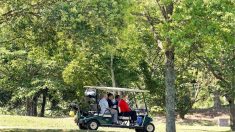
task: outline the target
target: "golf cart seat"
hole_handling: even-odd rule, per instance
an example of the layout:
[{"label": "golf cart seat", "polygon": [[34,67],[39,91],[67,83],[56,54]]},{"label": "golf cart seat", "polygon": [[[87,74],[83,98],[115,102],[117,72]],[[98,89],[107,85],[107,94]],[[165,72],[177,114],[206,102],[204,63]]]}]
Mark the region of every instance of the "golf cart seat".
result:
[{"label": "golf cart seat", "polygon": [[104,113],[106,114],[102,114],[101,116],[106,117],[110,117],[111,119],[112,115],[108,113]]},{"label": "golf cart seat", "polygon": [[112,116],[111,112],[109,112],[111,111],[107,109],[104,114],[100,114],[102,113],[98,114],[96,113],[95,115],[103,116],[104,117],[111,118]]},{"label": "golf cart seat", "polygon": [[102,114],[98,114],[96,113],[93,115],[98,116],[96,115],[104,117],[110,117],[111,119],[112,115],[108,113]]},{"label": "golf cart seat", "polygon": [[118,119],[121,120],[130,120],[132,118],[128,116],[119,116]]},{"label": "golf cart seat", "polygon": [[[130,116],[118,116],[118,119],[121,120],[130,120],[131,119]],[[111,118],[112,116],[112,114],[108,113],[104,113],[106,114],[99,114],[99,116],[102,116],[107,118]],[[95,115],[97,115],[96,113]]]}]

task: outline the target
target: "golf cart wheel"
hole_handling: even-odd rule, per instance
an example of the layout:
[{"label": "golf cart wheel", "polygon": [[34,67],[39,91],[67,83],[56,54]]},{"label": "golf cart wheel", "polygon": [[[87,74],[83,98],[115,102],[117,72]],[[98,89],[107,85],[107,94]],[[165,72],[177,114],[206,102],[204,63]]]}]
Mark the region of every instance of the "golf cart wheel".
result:
[{"label": "golf cart wheel", "polygon": [[87,130],[87,127],[82,124],[79,124],[79,129],[82,130]]},{"label": "golf cart wheel", "polygon": [[92,120],[88,122],[87,125],[89,130],[97,130],[99,126],[99,124],[96,120]]},{"label": "golf cart wheel", "polygon": [[155,131],[155,127],[152,123],[148,123],[150,124],[145,125],[144,130],[146,132],[154,132]]}]

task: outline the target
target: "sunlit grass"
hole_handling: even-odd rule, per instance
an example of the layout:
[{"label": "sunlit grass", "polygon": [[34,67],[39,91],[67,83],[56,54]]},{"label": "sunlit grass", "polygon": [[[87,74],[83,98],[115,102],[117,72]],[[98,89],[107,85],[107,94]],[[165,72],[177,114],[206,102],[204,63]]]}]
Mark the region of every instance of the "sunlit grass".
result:
[{"label": "sunlit grass", "polygon": [[[0,115],[0,131],[18,131],[29,132],[50,131],[54,132],[55,131],[77,131],[78,129],[72,118],[48,118],[34,117],[20,116]],[[187,122],[182,123],[178,123],[176,124],[177,130],[177,132],[229,132],[231,128],[227,127],[219,127],[214,124],[208,124],[213,126],[207,126],[208,122],[201,121],[199,122],[198,122],[187,124]],[[102,131],[108,131],[127,132],[134,132],[134,130],[119,128],[102,128],[102,127],[97,130]],[[164,123],[156,121],[154,123],[156,127],[156,132],[165,132],[165,123]]]},{"label": "sunlit grass", "polygon": [[28,128],[54,128],[73,129],[77,129],[77,127],[75,123],[74,122],[73,118],[47,118],[35,117],[21,116],[17,116],[1,115],[0,118],[0,126],[3,127],[11,127]]}]

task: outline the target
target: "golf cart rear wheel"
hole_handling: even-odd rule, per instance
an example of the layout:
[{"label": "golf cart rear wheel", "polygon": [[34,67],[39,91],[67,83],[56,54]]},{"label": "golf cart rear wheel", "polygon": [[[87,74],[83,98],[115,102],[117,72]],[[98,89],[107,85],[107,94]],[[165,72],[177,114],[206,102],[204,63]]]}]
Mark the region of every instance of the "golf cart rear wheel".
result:
[{"label": "golf cart rear wheel", "polygon": [[92,120],[88,122],[87,125],[89,130],[97,130],[99,126],[99,124],[96,120]]},{"label": "golf cart rear wheel", "polygon": [[155,127],[152,123],[148,123],[150,124],[145,125],[144,130],[144,132],[154,132],[155,131]]},{"label": "golf cart rear wheel", "polygon": [[79,129],[82,130],[87,130],[87,127],[82,124],[79,124]]}]

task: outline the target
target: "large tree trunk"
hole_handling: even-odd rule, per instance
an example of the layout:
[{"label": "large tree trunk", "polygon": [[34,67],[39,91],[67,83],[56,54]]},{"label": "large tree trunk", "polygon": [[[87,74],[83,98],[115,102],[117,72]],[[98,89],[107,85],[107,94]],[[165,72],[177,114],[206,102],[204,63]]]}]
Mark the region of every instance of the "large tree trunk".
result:
[{"label": "large tree trunk", "polygon": [[[166,60],[165,65],[165,84],[166,88],[165,92],[166,98],[166,132],[174,132],[176,131],[175,126],[175,78],[174,59],[174,47],[171,43],[170,36],[165,36],[166,38],[166,43],[165,47],[163,47],[160,43],[158,46],[162,49],[164,48],[165,50],[165,56]],[[172,19],[171,17],[173,13],[174,9],[174,2],[172,1],[168,3],[165,5],[159,2],[161,1],[157,0],[156,0],[158,8],[160,9],[161,13],[164,18],[165,23],[169,23],[166,25],[170,25],[171,21],[172,23]],[[156,40],[157,43],[158,41],[158,39],[156,31],[154,29],[154,25],[149,18],[151,18],[147,16],[148,22],[149,20],[151,27],[152,25],[152,30],[154,33],[154,37]],[[167,31],[166,32],[170,31],[171,28],[173,28],[169,26]]]},{"label": "large tree trunk", "polygon": [[26,112],[27,110],[26,115],[29,116],[38,116],[37,105],[38,107],[38,99],[41,94],[43,94],[43,100],[41,112],[40,116],[44,115],[42,116],[44,116],[45,107],[46,103],[46,99],[48,91],[48,88],[44,88],[46,89],[39,90],[39,91],[35,93],[33,97],[30,97],[26,98]]},{"label": "large tree trunk", "polygon": [[[234,130],[235,132],[235,101],[234,103],[235,99],[235,70],[233,67],[232,71],[233,73],[231,85],[231,96],[230,94],[231,98],[227,101],[229,101],[230,111],[230,126],[233,132]],[[234,54],[235,56],[235,53]]]},{"label": "large tree trunk", "polygon": [[[229,101],[230,111],[230,126],[233,132],[234,130],[235,132],[235,101],[234,103],[235,99],[235,68],[233,67],[232,66],[232,71],[233,75],[232,73],[231,89],[231,95],[230,95],[231,97]],[[235,56],[235,51],[234,49],[233,56]]]},{"label": "large tree trunk", "polygon": [[26,100],[26,112],[27,110],[26,115],[29,116],[37,116],[37,110],[38,96],[35,95],[33,98],[28,97]]},{"label": "large tree trunk", "polygon": [[165,90],[166,98],[166,132],[174,132],[176,131],[175,126],[175,78],[174,61],[174,50],[172,49],[168,49],[165,53],[166,58],[165,69],[166,67],[165,76],[165,80],[166,92]]},{"label": "large tree trunk", "polygon": [[233,132],[234,130],[235,132],[235,106],[234,102],[230,104],[230,119],[231,125],[230,126]]},{"label": "large tree trunk", "polygon": [[42,90],[42,97],[43,95],[42,99],[43,97],[41,110],[40,117],[44,117],[45,110],[46,102],[46,101],[48,90],[47,86],[46,88]]},{"label": "large tree trunk", "polygon": [[214,97],[213,98],[214,104],[213,108],[214,106],[214,109],[218,109],[221,108],[220,94],[218,90],[215,90],[213,93]]},{"label": "large tree trunk", "polygon": [[32,116],[37,116],[38,115],[37,111],[38,97],[39,96],[35,96],[33,97],[32,106]]},{"label": "large tree trunk", "polygon": [[229,106],[230,110],[229,108],[230,112],[230,126],[233,132],[234,130],[235,132],[235,107],[234,98],[230,98],[228,99],[227,99],[229,103]]},{"label": "large tree trunk", "polygon": [[30,98],[28,96],[26,99],[26,112],[27,110],[26,115],[28,116],[32,116],[32,103]]}]

